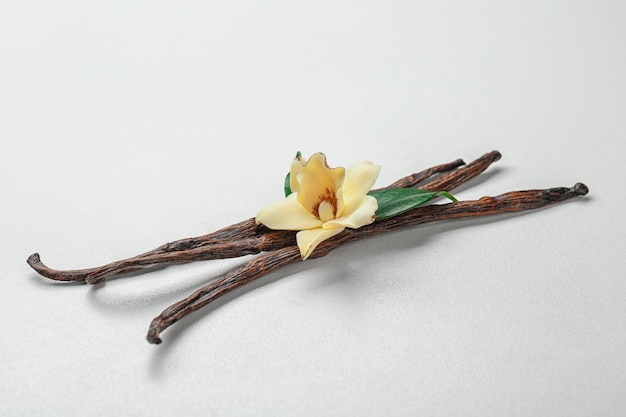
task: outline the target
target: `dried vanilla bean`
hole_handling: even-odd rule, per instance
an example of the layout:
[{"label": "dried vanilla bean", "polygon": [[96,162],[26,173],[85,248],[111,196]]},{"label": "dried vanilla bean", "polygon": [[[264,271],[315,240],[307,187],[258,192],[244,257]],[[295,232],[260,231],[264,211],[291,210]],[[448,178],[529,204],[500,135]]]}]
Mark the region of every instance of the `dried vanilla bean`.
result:
[{"label": "dried vanilla bean", "polygon": [[[35,253],[28,258],[27,263],[42,276],[57,281],[72,281],[93,284],[101,282],[107,278],[118,274],[135,271],[161,264],[180,264],[195,261],[230,258],[248,255],[279,248],[286,245],[288,241],[293,242],[293,232],[272,231],[256,224],[255,220],[252,218],[206,235],[178,240],[162,245],[151,251],[126,259],[110,263],[99,267],[75,270],[57,270],[47,267],[41,260],[39,254]],[[435,181],[445,180],[452,183],[461,183],[479,174],[492,162],[500,158],[500,154],[495,151],[485,155],[472,163],[459,169],[454,170],[465,163],[461,159],[435,166],[403,178],[384,188],[397,187],[413,187],[438,174],[449,172]],[[284,243],[278,243],[282,237]],[[420,188],[428,189],[427,185]],[[266,238],[266,233],[272,236]],[[440,188],[441,191],[449,188]]]},{"label": "dried vanilla bean", "polygon": [[278,250],[263,253],[231,272],[196,291],[188,297],[170,306],[152,321],[148,332],[147,339],[150,343],[157,344],[161,343],[160,333],[165,329],[187,315],[201,308],[217,298],[241,286],[289,264],[296,263],[302,261],[299,249],[295,244]]},{"label": "dried vanilla bean", "polygon": [[[262,225],[257,225],[255,219],[251,218],[206,235],[174,241],[134,257],[110,263],[100,267],[76,270],[54,270],[43,264],[37,252],[26,260],[32,268],[44,277],[59,281],[83,282],[93,284],[104,281],[106,278],[127,272],[145,270],[157,265],[170,265],[202,260],[221,259],[257,254],[254,258],[222,277],[201,288],[186,298],[170,306],[152,321],[147,338],[150,343],[161,343],[160,333],[185,316],[199,309],[230,291],[265,275],[283,266],[302,261],[300,250],[296,244],[296,232],[271,230]],[[322,257],[341,245],[379,234],[421,224],[453,219],[508,213],[536,209],[588,194],[588,189],[584,184],[578,183],[570,188],[564,187],[510,192],[494,197],[483,197],[478,200],[464,201],[416,208],[390,218],[378,221],[357,229],[348,229],[320,244],[311,255],[310,259]],[[402,178],[385,188],[405,188],[418,187],[430,191],[450,191],[475,177],[501,157],[499,151],[492,151],[466,165],[461,159],[438,165]]]},{"label": "dried vanilla bean", "polygon": [[[346,229],[340,234],[320,244],[309,258],[321,258],[334,249],[347,243],[406,227],[452,219],[516,212],[540,208],[576,197],[586,195],[589,191],[584,184],[578,183],[570,188],[563,187],[540,190],[514,191],[495,197],[484,197],[478,200],[466,201],[437,205],[433,205],[413,210],[389,219],[376,222],[369,226],[357,229]],[[208,304],[226,293],[265,275],[280,267],[302,261],[297,246],[290,246],[280,250],[264,253],[221,278],[196,291],[190,296],[165,310],[151,322],[147,336],[148,342],[156,344],[161,343],[160,333],[178,320]]]}]

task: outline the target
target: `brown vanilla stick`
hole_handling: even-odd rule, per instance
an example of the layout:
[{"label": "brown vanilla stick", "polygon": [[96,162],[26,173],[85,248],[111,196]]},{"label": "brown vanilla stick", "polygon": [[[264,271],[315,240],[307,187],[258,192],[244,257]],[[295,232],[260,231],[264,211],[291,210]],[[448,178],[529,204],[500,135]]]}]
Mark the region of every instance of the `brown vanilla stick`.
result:
[{"label": "brown vanilla stick", "polygon": [[449,163],[441,164],[404,177],[383,188],[409,188],[414,187],[426,181],[431,179],[438,174],[449,172],[466,164],[462,159],[458,159]]},{"label": "brown vanilla stick", "polygon": [[492,151],[476,159],[466,166],[450,172],[450,175],[441,176],[430,181],[419,187],[431,191],[450,191],[475,177],[482,172],[493,163],[501,159],[501,154],[497,151]]},{"label": "brown vanilla stick", "polygon": [[[464,201],[416,208],[400,215],[357,229],[347,229],[335,237],[321,243],[309,258],[321,258],[334,249],[347,243],[406,227],[446,220],[515,212],[536,209],[588,194],[588,188],[580,182],[570,188],[564,187],[545,189],[509,192],[495,197],[484,197],[478,200]],[[297,246],[289,246],[282,249],[262,254],[232,272],[196,291],[190,296],[166,309],[151,322],[147,338],[150,343],[161,343],[160,334],[167,328],[190,313],[203,307],[226,293],[263,276],[283,266],[301,261]]]},{"label": "brown vanilla stick", "polygon": [[134,258],[113,262],[102,267],[82,270],[70,270],[62,271],[54,270],[44,265],[39,258],[39,254],[33,254],[28,260],[29,265],[44,277],[59,281],[66,281],[85,282],[89,284],[95,284],[103,281],[108,277],[122,273],[135,271],[139,269],[151,267],[160,264],[172,265],[207,260],[233,258],[273,250],[285,246],[283,242],[293,242],[295,232],[280,231],[270,236],[260,236],[230,241],[230,240],[206,242],[203,246],[199,246],[192,249],[178,250],[153,254],[147,253]]},{"label": "brown vanilla stick", "polygon": [[[58,270],[50,268],[43,263],[38,253],[34,253],[27,259],[27,263],[42,276],[57,281],[83,282],[93,284],[101,282],[108,277],[123,273],[136,271],[160,264],[178,264],[196,261],[237,257],[269,250],[272,244],[277,248],[293,243],[293,233],[281,231],[272,231],[262,226],[257,226],[254,217],[206,235],[190,238],[182,239],[162,245],[157,248],[134,257],[113,262],[99,267],[74,270]],[[496,150],[483,156],[468,166],[456,169],[465,163],[461,159],[435,166],[405,177],[384,188],[397,187],[413,187],[438,174],[448,172],[437,179],[447,178],[450,183],[461,183],[480,173],[501,156]],[[278,244],[277,239],[282,238],[291,241]],[[448,191],[452,188],[442,189],[440,191]],[[265,234],[271,234],[267,239]]]},{"label": "brown vanilla stick", "polygon": [[333,249],[344,244],[387,232],[422,224],[454,219],[509,213],[537,209],[588,194],[588,187],[581,183],[577,183],[572,187],[561,187],[545,189],[518,191],[509,192],[495,197],[483,197],[478,200],[460,201],[445,204],[420,207],[391,218],[375,222],[371,225],[358,229],[347,229],[336,237],[320,244],[309,258],[316,258],[324,256]]},{"label": "brown vanilla stick", "polygon": [[151,323],[147,337],[149,342],[155,344],[161,344],[160,333],[165,329],[187,315],[201,308],[217,298],[237,288],[263,276],[283,266],[298,262],[302,260],[299,248],[295,244],[278,250],[263,253],[223,277],[196,291],[188,297],[174,304],[166,309],[156,318]]},{"label": "brown vanilla stick", "polygon": [[[112,262],[99,267],[74,270],[56,270],[48,267],[42,262],[38,253],[34,253],[27,259],[27,263],[37,272],[44,277],[58,281],[67,281],[84,282],[92,284],[100,282],[106,278],[115,275],[139,270],[162,263],[177,263],[174,255],[183,253],[182,258],[186,258],[186,262],[193,261],[183,254],[188,251],[193,254],[193,250],[200,248],[206,248],[198,256],[198,260],[204,256],[204,260],[221,258],[219,252],[215,252],[215,257],[211,258],[211,248],[230,241],[232,246],[237,246],[238,240],[249,239],[254,236],[257,226],[254,219],[249,219],[206,235],[182,239],[162,245],[155,249],[130,258]],[[225,252],[231,249],[219,247]],[[160,257],[165,254],[165,258]]]},{"label": "brown vanilla stick", "polygon": [[[28,258],[29,265],[42,275],[54,280],[95,283],[117,274],[134,271],[160,264],[178,264],[199,260],[220,259],[255,254],[260,254],[243,265],[168,308],[152,321],[147,338],[152,343],[161,343],[160,333],[175,322],[232,290],[261,277],[283,266],[301,261],[299,249],[295,244],[295,231],[274,231],[256,223],[252,218],[206,235],[174,241],[137,256],[91,269],[59,271],[49,268],[42,263],[37,253]],[[350,242],[406,227],[438,221],[536,209],[588,193],[587,187],[579,183],[573,187],[510,192],[496,197],[484,197],[478,200],[420,207],[389,219],[379,221],[359,229],[347,229],[337,236],[322,243],[312,254],[311,259],[324,256],[337,247]],[[446,164],[438,165],[400,179],[386,188],[416,187],[433,191],[450,191],[478,175],[500,158],[500,152],[494,151],[484,155],[467,165],[460,159]]]}]

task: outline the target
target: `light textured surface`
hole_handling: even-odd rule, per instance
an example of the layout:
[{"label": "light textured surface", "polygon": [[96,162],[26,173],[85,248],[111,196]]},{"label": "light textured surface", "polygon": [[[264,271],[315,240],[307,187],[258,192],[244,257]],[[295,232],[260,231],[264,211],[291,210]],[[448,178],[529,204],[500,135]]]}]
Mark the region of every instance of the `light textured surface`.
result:
[{"label": "light textured surface", "polygon": [[[205,2],[126,1],[76,2],[11,1],[0,7],[0,353],[0,416],[174,415],[179,416],[502,416],[626,416],[626,255],[622,161],[626,145],[626,4],[622,1],[451,1]],[[346,166],[366,158],[382,166],[379,187],[421,168],[462,157],[467,161],[496,148],[504,159],[456,194],[465,200],[512,190],[587,183],[590,197],[528,214],[423,226],[343,247],[325,257],[276,272],[165,331],[162,346],[149,345],[144,338],[150,320],[164,308],[243,261],[235,260],[198,263],[112,281],[96,287],[50,284],[29,269],[24,260],[36,250],[51,268],[90,267],[139,253],[174,239],[203,234],[254,215],[259,207],[281,197],[283,176],[295,151],[327,153],[330,164]]]}]

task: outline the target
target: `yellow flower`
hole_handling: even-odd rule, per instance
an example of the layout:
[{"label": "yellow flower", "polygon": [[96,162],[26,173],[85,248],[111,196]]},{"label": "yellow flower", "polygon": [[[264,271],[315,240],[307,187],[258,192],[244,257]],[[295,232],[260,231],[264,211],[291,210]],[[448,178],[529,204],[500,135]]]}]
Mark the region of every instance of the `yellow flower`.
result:
[{"label": "yellow flower", "polygon": [[347,227],[355,229],[373,222],[378,205],[375,198],[367,194],[378,176],[381,167],[365,161],[357,163],[346,170],[342,167],[329,168],[324,153],[315,153],[307,162],[299,156],[292,162],[290,173],[290,186],[292,193],[285,199],[262,208],[256,216],[256,222],[274,230],[297,230],[296,239],[303,259],[307,259],[321,242],[338,234]]}]

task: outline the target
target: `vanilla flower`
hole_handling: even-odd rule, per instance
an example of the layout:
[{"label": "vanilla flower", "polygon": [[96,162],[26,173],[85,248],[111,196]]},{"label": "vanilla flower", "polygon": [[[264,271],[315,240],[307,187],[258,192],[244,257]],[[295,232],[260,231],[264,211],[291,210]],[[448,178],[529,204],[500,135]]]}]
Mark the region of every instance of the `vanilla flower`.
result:
[{"label": "vanilla flower", "polygon": [[262,208],[256,216],[256,222],[274,230],[297,230],[296,239],[303,259],[307,259],[320,243],[340,233],[346,228],[354,229],[373,223],[378,206],[376,198],[367,194],[379,175],[380,167],[366,161],[357,163],[347,169],[342,167],[332,168],[328,167],[325,155],[317,152],[306,162],[299,154],[292,163],[290,173],[290,186],[292,193],[282,200]]}]

